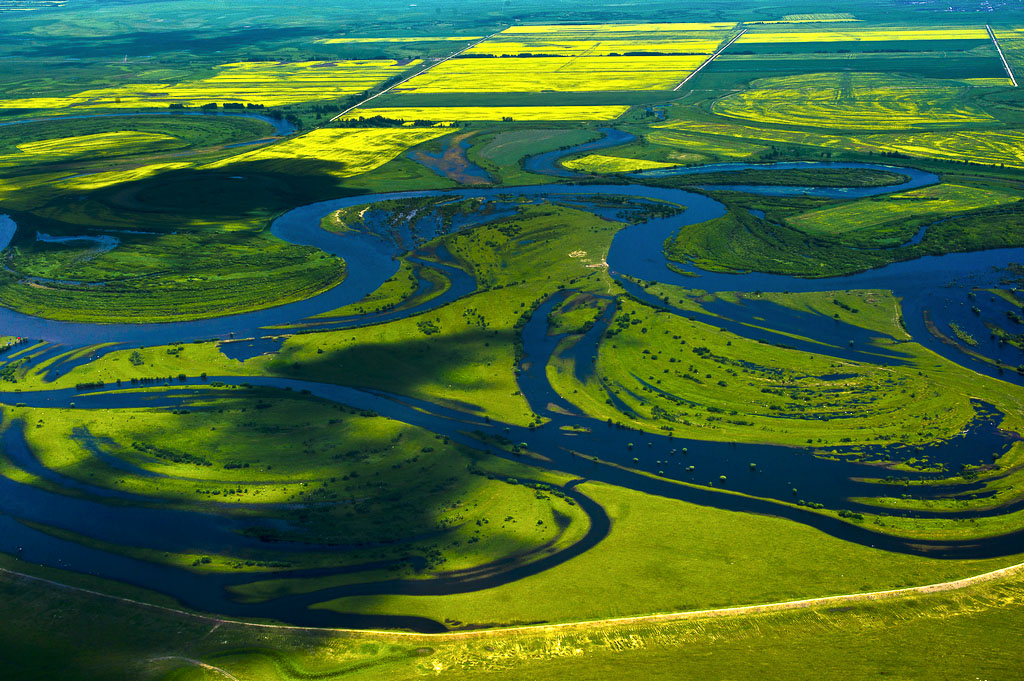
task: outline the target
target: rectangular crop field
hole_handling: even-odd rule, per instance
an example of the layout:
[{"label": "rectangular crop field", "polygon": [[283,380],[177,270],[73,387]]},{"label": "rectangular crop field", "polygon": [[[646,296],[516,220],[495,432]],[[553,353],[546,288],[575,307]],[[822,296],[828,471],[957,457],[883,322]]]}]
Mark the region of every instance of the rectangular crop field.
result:
[{"label": "rectangular crop field", "polygon": [[626,35],[674,32],[713,31],[728,31],[735,27],[736,23],[724,22],[712,23],[659,23],[625,24],[529,25],[511,27],[503,31],[502,35],[562,34],[567,36],[572,35],[600,35],[604,37],[612,37],[618,34],[628,34]]},{"label": "rectangular crop field", "polygon": [[884,74],[819,73],[814,74],[762,79],[753,82],[751,89],[723,97],[715,102],[713,110],[716,114],[753,122],[851,130],[884,130],[997,123],[992,116],[966,99],[967,86],[930,80],[890,77]]},{"label": "rectangular crop field", "polygon": [[224,64],[216,67],[217,74],[201,80],[177,83],[128,84],[118,87],[87,90],[71,96],[0,100],[0,109],[108,108],[167,108],[170,103],[194,107],[210,103],[236,103],[273,106],[335,99],[362,92],[404,71],[420,62],[403,63],[393,60],[351,60],[335,62],[244,62]]},{"label": "rectangular crop field", "polygon": [[467,50],[467,55],[485,55],[606,56],[612,55],[631,56],[659,54],[712,54],[729,35],[734,25],[721,23],[717,24],[638,24],[560,25],[512,27]]},{"label": "rectangular crop field", "polygon": [[469,55],[516,56],[523,55],[541,55],[564,56],[584,55],[591,56],[629,56],[634,53],[653,54],[676,54],[689,55],[714,53],[721,41],[715,38],[685,40],[677,38],[665,39],[656,38],[621,40],[598,39],[578,40],[555,39],[544,36],[528,40],[491,39],[475,46],[465,52]]},{"label": "rectangular crop field", "polygon": [[703,84],[709,76],[714,76],[718,87],[730,89],[753,78],[769,75],[781,76],[834,71],[850,72],[903,74],[948,80],[1005,77],[1005,72],[990,41],[965,51],[952,54],[947,51],[881,52],[828,52],[788,51],[787,45],[779,44],[779,50],[770,52],[745,50],[743,46],[733,45],[703,71],[700,77]]},{"label": "rectangular crop field", "polygon": [[693,56],[613,57],[475,58],[452,59],[414,78],[395,91],[408,92],[504,92],[666,90],[673,87],[706,60],[706,55]]},{"label": "rectangular crop field", "polygon": [[751,43],[811,43],[834,42],[921,41],[978,40],[988,40],[988,35],[983,25],[970,28],[959,27],[943,28],[866,27],[859,25],[822,29],[794,30],[790,27],[778,29],[762,29],[752,28],[737,40],[737,45]]},{"label": "rectangular crop field", "polygon": [[914,157],[1024,168],[1024,131],[1010,130],[957,130],[949,131],[855,134],[847,135],[756,127],[729,123],[710,123],[686,121],[677,123],[668,123],[658,128],[707,135],[731,144],[737,138],[752,142],[773,143],[791,143],[833,149],[844,149],[865,153],[894,152]]},{"label": "rectangular crop field", "polygon": [[995,52],[984,26],[945,28],[874,27],[856,24],[831,27],[817,26],[803,30],[793,26],[774,26],[752,27],[727,51],[731,54],[767,54],[790,53],[809,54],[892,53],[903,55],[909,52],[967,53],[980,50],[994,58]]},{"label": "rectangular crop field", "polygon": [[363,117],[380,116],[408,121],[456,122],[463,121],[497,121],[509,118],[515,121],[537,120],[542,121],[612,120],[620,116],[629,109],[629,105],[608,105],[604,106],[499,106],[421,107],[388,107],[359,109],[346,116],[347,119],[357,119]]},{"label": "rectangular crop field", "polygon": [[1006,59],[1017,78],[1018,82],[1024,80],[1024,48],[1024,28],[1015,28],[1011,29],[993,29]]},{"label": "rectangular crop field", "polygon": [[451,130],[439,128],[321,128],[274,145],[251,151],[210,164],[205,168],[221,168],[246,163],[260,163],[261,170],[286,173],[303,173],[306,166],[316,172],[325,172],[340,177],[350,177],[372,170],[388,162],[412,146],[448,134]]}]

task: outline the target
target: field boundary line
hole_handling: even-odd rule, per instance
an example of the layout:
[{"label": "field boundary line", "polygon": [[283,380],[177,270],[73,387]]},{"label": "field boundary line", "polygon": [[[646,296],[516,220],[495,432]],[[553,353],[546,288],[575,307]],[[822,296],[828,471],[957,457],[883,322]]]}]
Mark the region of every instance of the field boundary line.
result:
[{"label": "field boundary line", "polygon": [[97,596],[107,599],[207,622],[284,631],[297,631],[428,639],[459,639],[491,637],[514,633],[527,633],[564,630],[569,631],[612,627],[620,625],[640,625],[797,610],[823,606],[886,600],[903,596],[938,593],[958,590],[1006,577],[1024,570],[1024,562],[977,575],[950,581],[912,587],[793,600],[763,604],[600,619],[446,632],[437,634],[373,629],[335,628],[259,623],[216,617],[100,592],[0,567],[0,574],[57,587],[64,590]]},{"label": "field boundary line", "polygon": [[1014,87],[1019,87],[1014,74],[1010,66],[1007,61],[995,34],[990,25],[986,25],[986,29],[997,51],[1006,72]]},{"label": "field boundary line", "polygon": [[374,99],[385,94],[417,77],[450,60],[493,37],[503,31],[497,31],[449,55],[436,63],[432,64],[403,80],[390,86],[350,107],[329,120],[329,122],[333,122],[337,120]]},{"label": "field boundary line", "polygon": [[725,45],[712,54],[711,56],[696,69],[683,79],[672,91],[677,91],[713,61],[745,33],[747,32],[747,28],[743,28]]}]

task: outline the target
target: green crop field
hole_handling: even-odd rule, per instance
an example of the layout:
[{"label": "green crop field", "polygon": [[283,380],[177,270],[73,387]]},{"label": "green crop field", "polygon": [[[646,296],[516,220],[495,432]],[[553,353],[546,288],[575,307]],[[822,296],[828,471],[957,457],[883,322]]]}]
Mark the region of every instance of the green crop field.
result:
[{"label": "green crop field", "polygon": [[836,9],[808,3],[534,2],[215,3],[208,0],[0,0],[0,421],[0,679],[100,681],[284,681],[336,679],[1014,679],[1020,676],[1024,554],[1024,105],[1014,81],[1024,70],[1024,10],[1011,4],[950,6],[871,0]]},{"label": "green crop field", "polygon": [[809,127],[862,130],[960,127],[994,123],[996,119],[982,110],[962,103],[966,88],[905,79],[897,80],[881,74],[848,74],[838,75],[810,74],[753,82],[751,90],[725,97],[714,103],[713,111],[722,116],[760,123],[771,123]]}]

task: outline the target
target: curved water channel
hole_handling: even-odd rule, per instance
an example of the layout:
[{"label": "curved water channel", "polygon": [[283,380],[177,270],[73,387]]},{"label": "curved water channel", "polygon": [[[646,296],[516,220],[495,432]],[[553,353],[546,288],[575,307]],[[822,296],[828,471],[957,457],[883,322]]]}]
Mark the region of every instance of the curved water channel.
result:
[{"label": "curved water channel", "polygon": [[[885,477],[887,469],[851,461],[826,461],[801,448],[686,440],[624,429],[584,416],[552,389],[543,370],[562,338],[548,334],[547,315],[571,292],[561,292],[540,305],[522,333],[526,360],[519,384],[534,410],[551,420],[540,428],[521,428],[418,400],[340,386],[264,376],[208,378],[226,384],[287,389],[364,409],[447,436],[457,442],[509,458],[517,456],[493,444],[498,438],[520,443],[548,458],[531,464],[654,494],[736,511],[772,514],[802,522],[839,538],[893,551],[951,558],[991,557],[1024,551],[1024,532],[965,542],[907,540],[873,532],[830,515],[787,504],[799,497],[834,509],[869,510],[849,500],[913,489],[915,494],[947,494],[948,487],[904,487],[909,482],[937,477],[927,473],[898,473],[888,484],[865,481]],[[588,197],[621,196],[686,205],[685,213],[625,227],[614,237],[607,261],[612,272],[635,295],[663,307],[629,279],[666,282],[707,291],[815,291],[866,288],[891,289],[902,298],[907,328],[916,340],[930,347],[941,345],[916,318],[947,294],[950,280],[990,286],[1001,275],[992,268],[1024,261],[1024,248],[923,258],[845,277],[812,280],[761,274],[720,274],[691,269],[690,277],[668,267],[661,244],[681,228],[725,214],[725,206],[705,194],[642,185],[551,185],[389,193],[329,200],[291,210],[273,222],[273,233],[291,243],[315,246],[350,263],[347,279],[333,289],[307,300],[260,311],[208,320],[159,324],[88,324],[51,321],[0,309],[0,326],[5,334],[44,339],[55,344],[49,356],[97,343],[153,345],[196,339],[257,337],[282,325],[354,325],[408,316],[473,292],[473,279],[450,263],[419,260],[419,266],[436,268],[452,283],[445,292],[424,302],[373,315],[318,321],[307,319],[360,300],[394,274],[405,245],[371,231],[332,234],[320,229],[320,218],[337,209],[395,199],[440,196],[498,201],[510,197],[586,202]],[[238,529],[282,522],[260,514],[259,507],[218,506],[219,512],[163,507],[154,499],[111,497],[111,493],[44,470],[25,445],[19,424],[10,425],[2,446],[14,464],[76,494],[64,494],[0,477],[0,549],[35,563],[99,575],[170,594],[188,606],[234,616],[261,617],[314,626],[396,627],[435,632],[444,626],[423,618],[351,615],[308,609],[311,604],[343,596],[404,593],[449,594],[494,587],[545,570],[596,545],[610,530],[605,512],[570,483],[564,489],[591,518],[587,536],[567,548],[482,567],[472,573],[427,580],[388,580],[350,585],[258,603],[241,604],[229,598],[224,587],[256,579],[256,575],[202,575],[109,552],[40,531],[24,523],[37,523],[115,545],[212,552],[253,548]],[[765,338],[839,357],[897,364],[907,360],[898,350],[876,347],[865,330],[775,306],[750,303],[711,311],[708,321],[750,337]],[[0,393],[0,404],[98,409],[181,405],[210,392],[201,379],[186,379],[161,391],[131,390],[108,393],[101,389]],[[929,446],[930,459],[954,468],[1005,453],[1019,437],[998,428],[1002,415],[990,405],[977,402],[975,418],[960,436]],[[865,164],[811,164],[818,167],[857,167],[894,170],[908,177],[902,185],[846,191],[844,197],[895,191],[936,182],[937,177],[917,170]],[[593,355],[612,314],[610,303],[598,323],[571,350],[581,357]],[[345,574],[384,566],[360,565],[334,569],[280,572],[289,577]],[[906,458],[905,449],[876,447],[859,449],[867,459]],[[1014,511],[1018,504],[986,510],[943,513],[945,517],[976,517]],[[588,150],[582,145],[533,165],[557,167],[557,157]],[[737,164],[722,164],[678,172],[710,172]],[[13,222],[0,220],[0,237],[13,232]],[[353,547],[336,546],[317,548],[345,552]],[[720,493],[718,486],[750,496]],[[799,329],[803,340],[786,334]]]}]

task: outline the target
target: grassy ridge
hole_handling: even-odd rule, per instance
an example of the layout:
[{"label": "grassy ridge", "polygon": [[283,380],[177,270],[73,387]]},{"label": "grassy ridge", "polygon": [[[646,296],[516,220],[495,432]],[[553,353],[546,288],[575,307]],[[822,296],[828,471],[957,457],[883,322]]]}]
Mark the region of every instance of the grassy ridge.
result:
[{"label": "grassy ridge", "polygon": [[[640,668],[647,678],[712,677],[726,672],[739,678],[793,679],[805,674],[813,657],[815,679],[872,679],[883,673],[953,679],[973,675],[993,679],[1022,664],[1015,637],[1022,606],[1022,586],[1019,576],[962,590],[894,600],[740,617],[561,631],[551,630],[453,640],[435,638],[286,631],[220,624],[216,636],[207,636],[211,623],[6,576],[0,577],[0,589],[13,614],[0,621],[0,671],[11,678],[43,679],[66,673],[84,681],[118,678],[194,681],[224,676],[189,661],[195,659],[251,681],[295,681],[302,678],[413,679],[428,674],[443,679],[531,679],[556,676],[585,679],[632,678]],[[936,656],[933,646],[960,650],[956,655]]]}]

